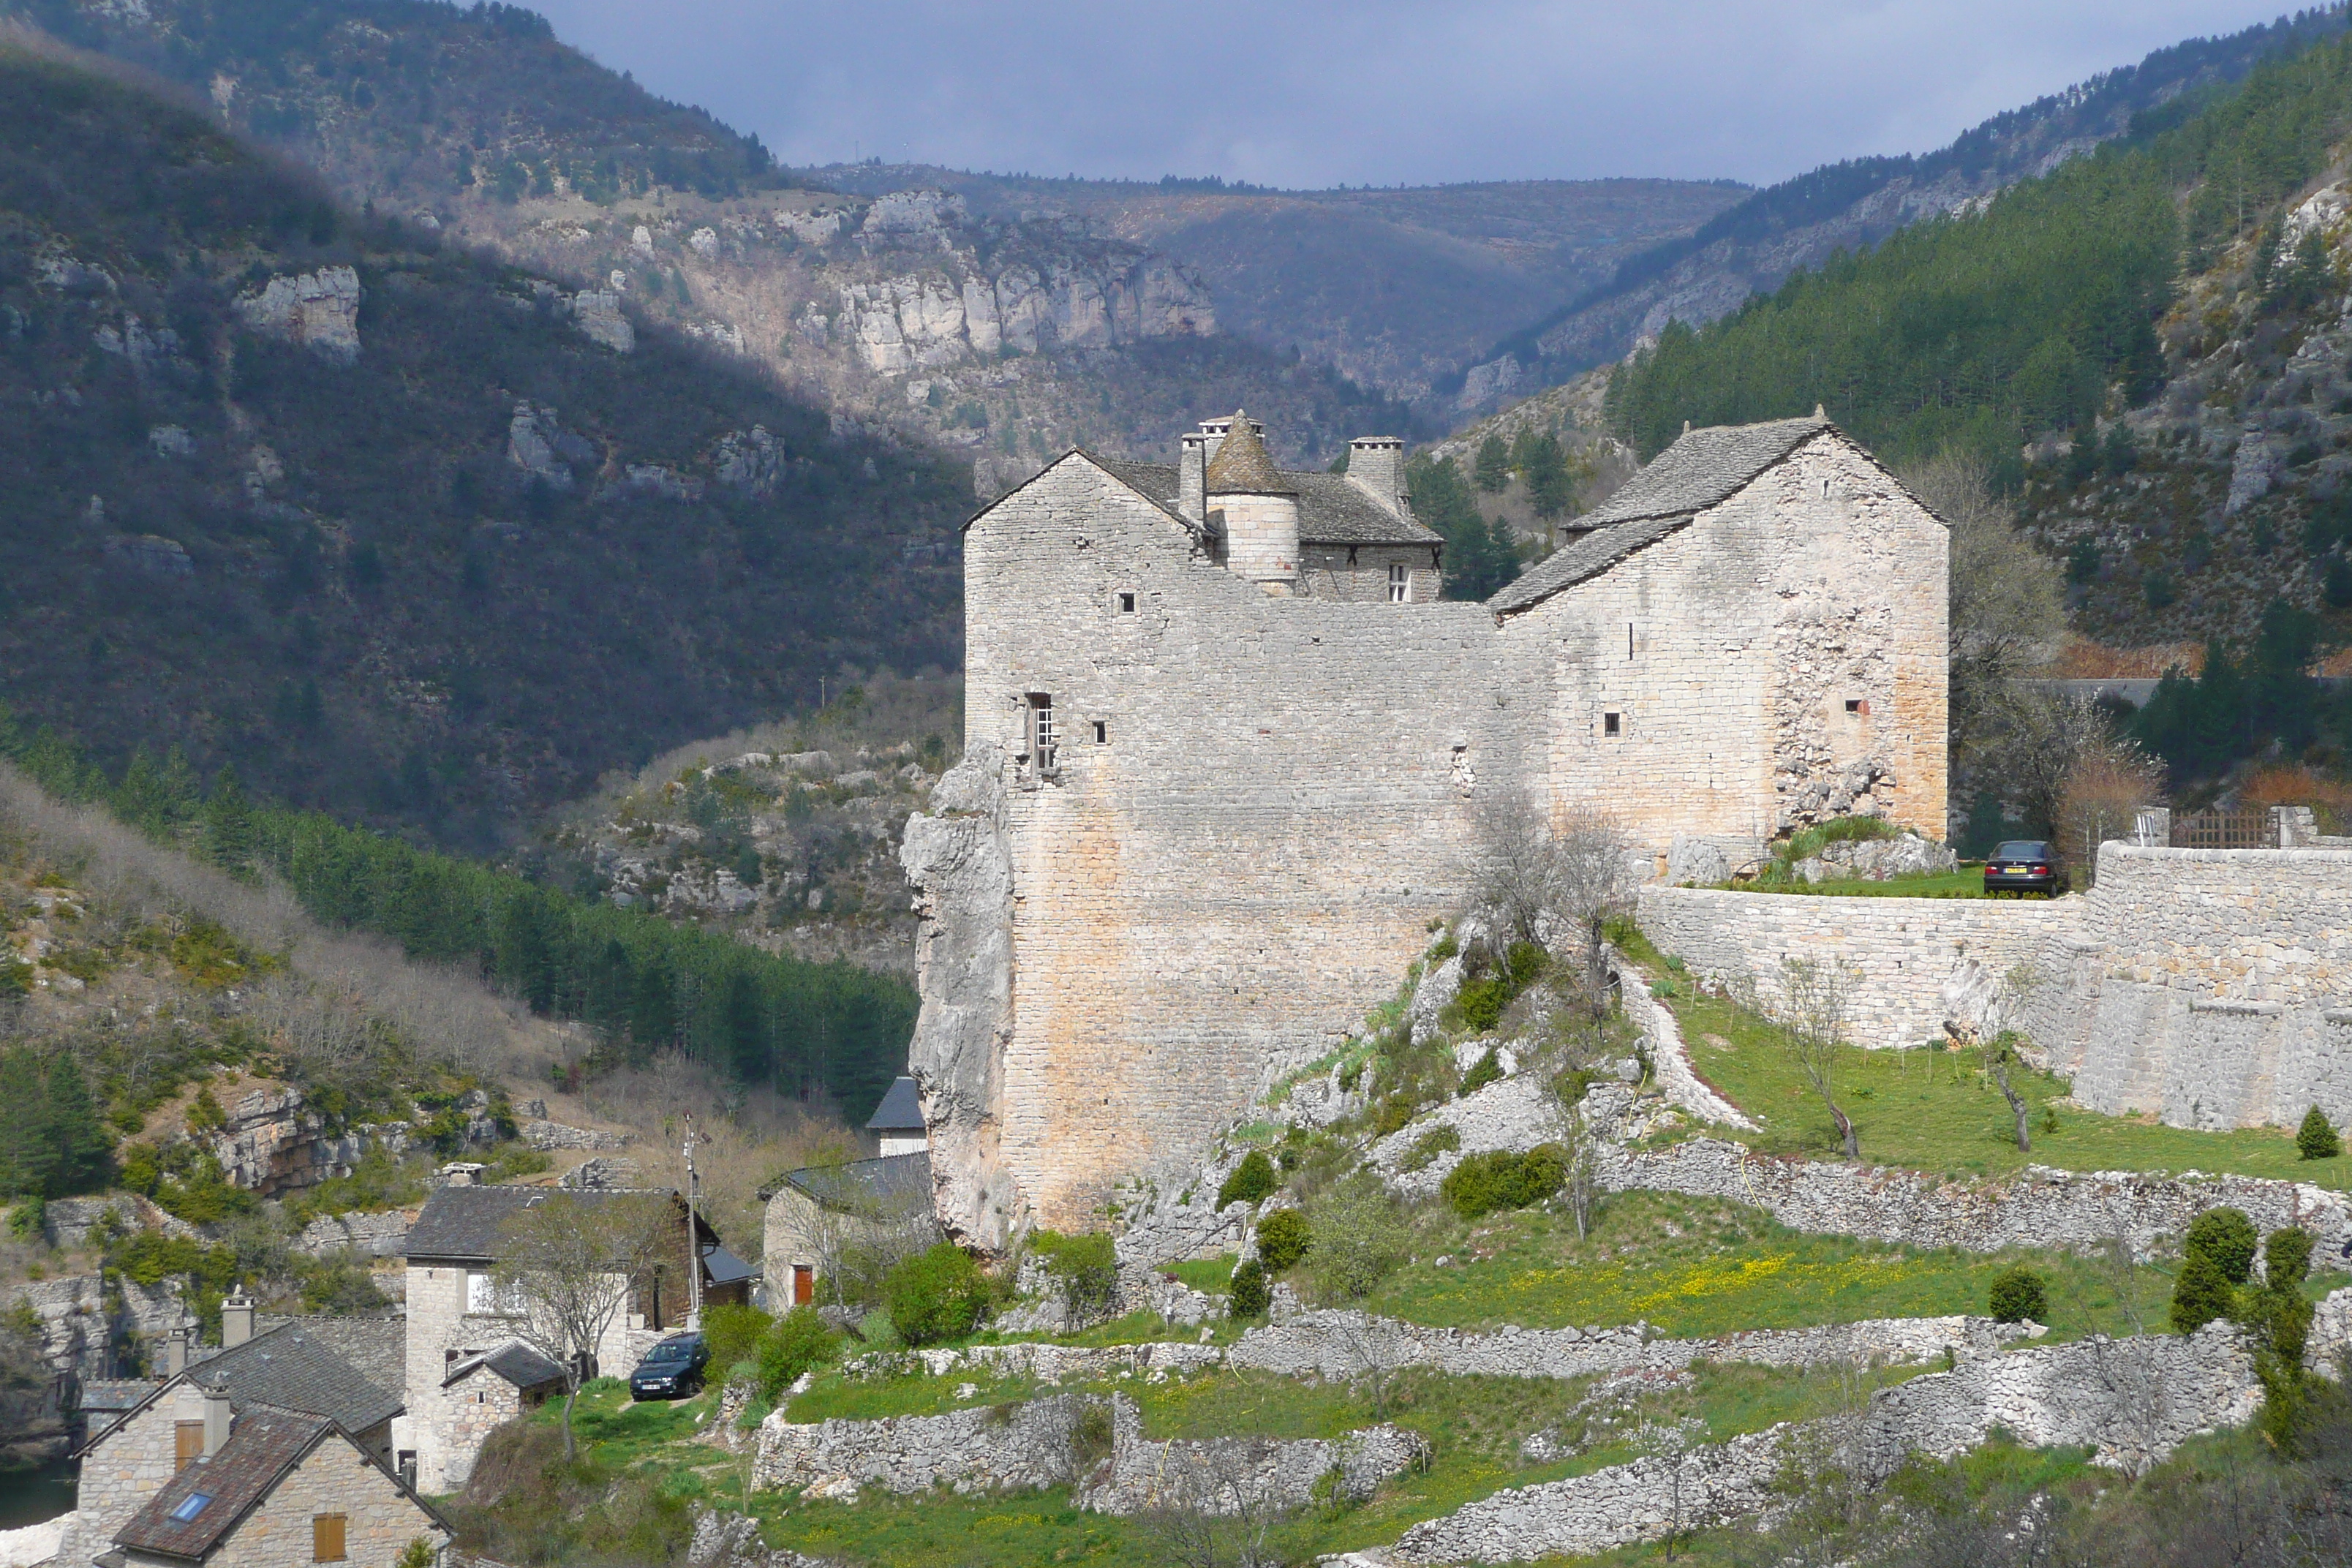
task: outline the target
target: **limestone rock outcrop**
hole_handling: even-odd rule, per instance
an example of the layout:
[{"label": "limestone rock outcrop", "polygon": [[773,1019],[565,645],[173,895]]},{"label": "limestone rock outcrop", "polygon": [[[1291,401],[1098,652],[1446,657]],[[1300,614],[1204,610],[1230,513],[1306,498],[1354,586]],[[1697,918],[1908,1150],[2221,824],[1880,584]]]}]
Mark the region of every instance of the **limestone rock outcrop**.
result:
[{"label": "limestone rock outcrop", "polygon": [[274,276],[261,289],[240,296],[235,304],[242,319],[256,332],[299,344],[329,360],[345,363],[355,363],[362,350],[357,319],[362,291],[357,271],[350,266],[322,268],[316,272]]}]

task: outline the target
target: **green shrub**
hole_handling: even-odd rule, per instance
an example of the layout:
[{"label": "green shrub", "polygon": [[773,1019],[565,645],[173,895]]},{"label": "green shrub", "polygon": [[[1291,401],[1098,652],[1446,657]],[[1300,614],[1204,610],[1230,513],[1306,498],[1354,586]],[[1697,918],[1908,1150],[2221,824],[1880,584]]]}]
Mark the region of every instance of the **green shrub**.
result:
[{"label": "green shrub", "polygon": [[1469,1156],[1457,1164],[1441,1184],[1441,1194],[1460,1217],[1471,1221],[1502,1210],[1521,1208],[1557,1194],[1564,1183],[1567,1168],[1567,1151],[1558,1143],[1546,1143],[1521,1154],[1507,1151],[1492,1151]]},{"label": "green shrub", "polygon": [[1272,1162],[1264,1150],[1252,1150],[1226,1178],[1219,1190],[1215,1206],[1221,1211],[1235,1202],[1255,1205],[1274,1193],[1279,1187],[1279,1177]]},{"label": "green shrub", "polygon": [[1459,1094],[1465,1097],[1502,1079],[1503,1073],[1496,1049],[1490,1047],[1465,1077],[1460,1087]]},{"label": "green shrub", "polygon": [[1306,1256],[1311,1245],[1311,1234],[1305,1215],[1296,1209],[1281,1209],[1266,1216],[1257,1227],[1257,1252],[1269,1273],[1279,1274],[1294,1267]]},{"label": "green shrub", "polygon": [[1074,1316],[1084,1317],[1108,1310],[1117,1300],[1118,1268],[1113,1239],[1108,1233],[1071,1236],[1042,1230],[1032,1238],[1032,1246],[1045,1258],[1067,1310]]},{"label": "green shrub", "polygon": [[2000,1275],[1991,1283],[1989,1298],[1990,1314],[2000,1323],[2048,1322],[2048,1309],[2046,1287],[2042,1276],[2021,1263]]},{"label": "green shrub", "polygon": [[2212,1321],[2229,1315],[2234,1301],[2231,1283],[2221,1267],[2208,1251],[2196,1251],[2187,1254],[2177,1279],[2170,1308],[2170,1323],[2177,1333],[2189,1334]]},{"label": "green shrub", "polygon": [[18,1203],[10,1210],[8,1226],[11,1233],[21,1240],[34,1243],[45,1237],[45,1203],[39,1195],[34,1195]]},{"label": "green shrub", "polygon": [[1361,1173],[1326,1191],[1309,1214],[1315,1277],[1326,1296],[1355,1301],[1370,1294],[1406,1257],[1411,1240],[1392,1201],[1378,1179]]},{"label": "green shrub", "polygon": [[1375,1137],[1384,1137],[1400,1131],[1412,1121],[1416,1110],[1415,1102],[1409,1095],[1399,1093],[1390,1095],[1380,1102],[1374,1110],[1372,1130]]},{"label": "green shrub", "polygon": [[758,1342],[756,1355],[760,1397],[772,1405],[788,1386],[806,1372],[835,1360],[839,1341],[812,1306],[802,1305],[773,1321]]},{"label": "green shrub", "polygon": [[702,1329],[710,1354],[709,1365],[723,1375],[737,1364],[754,1358],[760,1342],[775,1321],[767,1312],[747,1305],[724,1304],[709,1308],[703,1313]]},{"label": "green shrub", "polygon": [[1266,1268],[1259,1259],[1253,1258],[1240,1263],[1232,1275],[1228,1306],[1229,1313],[1235,1320],[1253,1319],[1264,1315],[1269,1307],[1271,1297]]},{"label": "green shrub", "polygon": [[2308,1110],[2299,1127],[2295,1141],[2299,1156],[2305,1160],[2338,1158],[2342,1152],[2342,1142],[2337,1131],[2315,1103]]},{"label": "green shrub", "polygon": [[2200,1215],[2189,1226],[2184,1240],[2184,1257],[2206,1256],[2214,1263],[2223,1279],[2231,1285],[2243,1284],[2250,1279],[2258,1247],[2258,1235],[2250,1218],[2233,1207],[2218,1207]]},{"label": "green shrub", "polygon": [[2311,1234],[2300,1227],[2284,1227],[2270,1234],[2263,1247],[2264,1287],[2273,1292],[2284,1291],[2300,1286],[2306,1277],[2315,1244]]},{"label": "green shrub", "polygon": [[991,1295],[989,1281],[971,1258],[952,1243],[942,1242],[893,1268],[884,1279],[885,1305],[894,1330],[908,1346],[922,1346],[968,1335],[977,1327]]},{"label": "green shrub", "polygon": [[1459,1130],[1450,1123],[1432,1128],[1416,1140],[1400,1163],[1400,1169],[1410,1173],[1424,1170],[1441,1155],[1459,1149],[1461,1142]]}]

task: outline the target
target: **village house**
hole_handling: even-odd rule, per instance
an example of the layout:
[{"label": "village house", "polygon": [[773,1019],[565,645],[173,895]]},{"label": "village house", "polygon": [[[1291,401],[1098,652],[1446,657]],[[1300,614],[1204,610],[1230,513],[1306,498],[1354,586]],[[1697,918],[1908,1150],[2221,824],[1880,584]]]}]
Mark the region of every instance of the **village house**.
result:
[{"label": "village house", "polygon": [[[404,1374],[405,1409],[393,1434],[399,1468],[427,1494],[441,1495],[464,1484],[488,1428],[546,1394],[548,1361],[520,1340],[523,1302],[501,1290],[497,1276],[506,1227],[529,1208],[560,1195],[587,1203],[648,1194],[645,1189],[478,1184],[479,1166],[463,1163],[443,1167],[444,1184],[429,1194],[405,1240],[407,1332]],[[585,1373],[626,1375],[651,1343],[690,1322],[687,1203],[675,1191],[649,1190],[674,1209],[676,1244],[669,1256],[630,1282],[628,1300],[595,1347]],[[723,1247],[709,1222],[697,1215],[694,1231],[703,1306],[747,1302],[754,1271]]]},{"label": "village house", "polygon": [[[204,1531],[135,1531],[150,1553],[169,1550],[160,1541],[205,1539],[198,1561],[246,1529],[282,1533],[297,1500],[322,1516],[364,1521],[364,1540],[404,1528],[391,1553],[439,1525],[392,1470],[392,1426],[404,1403],[397,1385],[378,1380],[397,1363],[402,1320],[390,1318],[286,1320],[256,1331],[254,1302],[238,1294],[224,1304],[222,1350],[166,1373],[137,1404],[89,1437],[80,1452],[76,1511],[62,1541],[58,1562],[71,1568],[99,1560],[125,1541],[121,1532],[149,1513],[173,1479],[199,1464],[222,1479],[205,1506]],[[299,1471],[302,1479],[268,1513],[268,1526],[237,1523]],[[173,1360],[185,1360],[184,1336],[173,1336]],[[264,1416],[245,1443],[247,1417]],[[291,1448],[290,1424],[308,1434]],[[351,1484],[346,1496],[331,1484],[340,1476]],[[232,1560],[249,1560],[241,1547]]]},{"label": "village house", "polygon": [[866,1124],[866,1130],[877,1137],[877,1153],[885,1157],[926,1152],[929,1147],[928,1129],[922,1114],[919,1091],[912,1077],[902,1075],[896,1078]]},{"label": "village house", "polygon": [[908,830],[904,859],[919,891],[923,1007],[910,1061],[923,1097],[940,1216],[962,1240],[998,1248],[1024,1223],[1083,1224],[1123,1177],[1183,1167],[1278,1061],[1304,1063],[1333,1047],[1426,945],[1430,921],[1462,908],[1478,861],[1482,819],[1521,802],[1559,822],[1606,816],[1630,835],[1648,877],[1754,859],[1773,839],[1848,813],[1941,838],[1946,831],[1947,530],[1859,444],[1820,416],[1688,432],[1573,529],[1570,541],[1484,604],[1441,601],[1442,547],[1412,516],[1398,440],[1353,441],[1345,476],[1282,471],[1242,414],[1184,434],[1173,466],[1069,453],[971,519],[965,531],[966,760]]},{"label": "village house", "polygon": [[919,1250],[937,1237],[931,1208],[930,1155],[919,1149],[859,1161],[794,1170],[781,1176],[758,1193],[766,1205],[762,1267],[767,1301],[775,1312],[822,1301],[822,1284],[862,1252],[871,1257],[898,1256]]}]

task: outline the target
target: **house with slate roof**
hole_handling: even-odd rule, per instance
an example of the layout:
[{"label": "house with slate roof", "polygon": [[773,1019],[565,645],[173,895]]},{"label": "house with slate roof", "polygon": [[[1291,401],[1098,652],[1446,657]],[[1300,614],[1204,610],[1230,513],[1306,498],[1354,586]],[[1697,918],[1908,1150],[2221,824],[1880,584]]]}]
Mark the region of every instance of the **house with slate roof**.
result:
[{"label": "house with slate roof", "polygon": [[1947,530],[1871,453],[1819,414],[1687,433],[1570,531],[1569,542],[1484,604],[1442,600],[1443,543],[1412,515],[1401,441],[1354,441],[1344,476],[1284,471],[1243,414],[1186,432],[1172,467],[1069,452],[965,524],[966,760],[940,786],[938,818],[910,823],[904,859],[917,886],[923,1009],[909,1062],[921,1093],[940,1215],[962,1240],[998,1248],[1030,1219],[1065,1227],[1097,1215],[1118,1179],[1189,1163],[1277,1060],[1309,1061],[1333,1047],[1425,946],[1430,920],[1461,909],[1475,879],[1482,815],[1525,799],[1555,821],[1606,814],[1632,833],[1646,876],[1752,860],[1774,839],[1846,814],[1871,815],[1941,840],[1946,824]]},{"label": "house with slate roof", "polygon": [[897,1257],[922,1249],[938,1237],[931,1212],[930,1155],[920,1150],[837,1164],[789,1171],[759,1191],[765,1206],[764,1283],[769,1308],[775,1311],[822,1301],[824,1282],[843,1264],[845,1255],[860,1249]]},{"label": "house with slate roof", "polygon": [[922,1113],[919,1096],[912,1077],[901,1075],[895,1079],[866,1126],[878,1139],[877,1153],[885,1157],[926,1152],[929,1145],[928,1130]]},{"label": "house with slate roof", "polygon": [[704,1306],[747,1302],[756,1272],[724,1247],[706,1218],[696,1215],[693,1255],[688,1254],[688,1205],[674,1190],[478,1184],[478,1165],[457,1164],[443,1168],[446,1184],[433,1190],[406,1236],[404,1410],[393,1434],[399,1468],[430,1495],[452,1491],[469,1476],[492,1407],[520,1410],[544,1385],[517,1352],[521,1304],[503,1294],[495,1279],[507,1226],[529,1208],[558,1198],[586,1203],[655,1195],[675,1207],[675,1248],[629,1286],[629,1300],[596,1348],[589,1373],[625,1374],[654,1342],[689,1324],[689,1267],[698,1269]]}]

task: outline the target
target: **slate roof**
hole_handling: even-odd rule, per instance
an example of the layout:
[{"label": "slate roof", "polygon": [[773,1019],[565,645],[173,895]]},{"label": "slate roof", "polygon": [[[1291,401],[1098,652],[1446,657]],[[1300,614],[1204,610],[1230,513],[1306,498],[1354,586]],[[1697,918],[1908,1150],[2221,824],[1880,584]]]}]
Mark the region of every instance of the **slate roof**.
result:
[{"label": "slate roof", "polygon": [[803,1168],[786,1173],[760,1191],[759,1195],[763,1202],[789,1184],[827,1208],[867,1208],[927,1199],[931,1188],[930,1156],[927,1151],[851,1162],[840,1165]]},{"label": "slate roof", "polygon": [[1526,609],[1564,588],[1590,579],[1686,524],[1698,512],[1722,503],[1814,437],[1836,427],[1819,415],[1800,418],[1686,432],[1600,507],[1573,520],[1576,528],[1588,531],[1491,596],[1486,604],[1500,616]]},{"label": "slate roof", "polygon": [[901,1075],[895,1079],[866,1124],[867,1130],[885,1132],[898,1131],[922,1132],[927,1131],[916,1084],[910,1076]]},{"label": "slate roof", "polygon": [[192,1384],[204,1388],[226,1387],[235,1411],[260,1405],[330,1418],[349,1432],[364,1432],[402,1410],[404,1373],[380,1384],[338,1350],[329,1336],[312,1334],[308,1326],[289,1323],[191,1366],[185,1375]]},{"label": "slate roof", "polygon": [[400,1313],[383,1315],[318,1315],[276,1321],[274,1325],[298,1328],[305,1337],[331,1350],[362,1375],[380,1386],[395,1392],[405,1387],[405,1318]]},{"label": "slate roof", "polygon": [[1226,434],[1206,466],[1204,482],[1207,494],[1251,493],[1277,495],[1297,493],[1292,476],[1282,473],[1275,466],[1254,423],[1241,411],[1235,412]]},{"label": "slate roof", "polygon": [[486,1368],[520,1389],[528,1390],[565,1379],[564,1369],[557,1363],[518,1341],[511,1341],[491,1351],[462,1359],[453,1366],[444,1380],[444,1387],[449,1386],[478,1369]]},{"label": "slate roof", "polygon": [[[114,1535],[115,1543],[123,1547],[184,1559],[202,1559],[320,1441],[335,1432],[335,1424],[320,1416],[257,1407],[238,1415],[228,1438],[215,1455],[183,1468]],[[209,1499],[193,1517],[182,1521],[172,1517],[191,1496],[199,1494]]]},{"label": "slate roof", "polygon": [[704,1244],[701,1249],[707,1286],[722,1286],[753,1279],[759,1271],[720,1244],[711,1242]]},{"label": "slate roof", "polygon": [[[1408,516],[1394,514],[1343,475],[1309,472],[1285,472],[1283,477],[1297,498],[1301,542],[1312,544],[1443,544],[1442,536]],[[1176,466],[1106,458],[1087,451],[1088,459],[1152,502],[1190,530],[1200,531],[1203,526],[1183,517],[1179,509],[1180,479]]]}]

